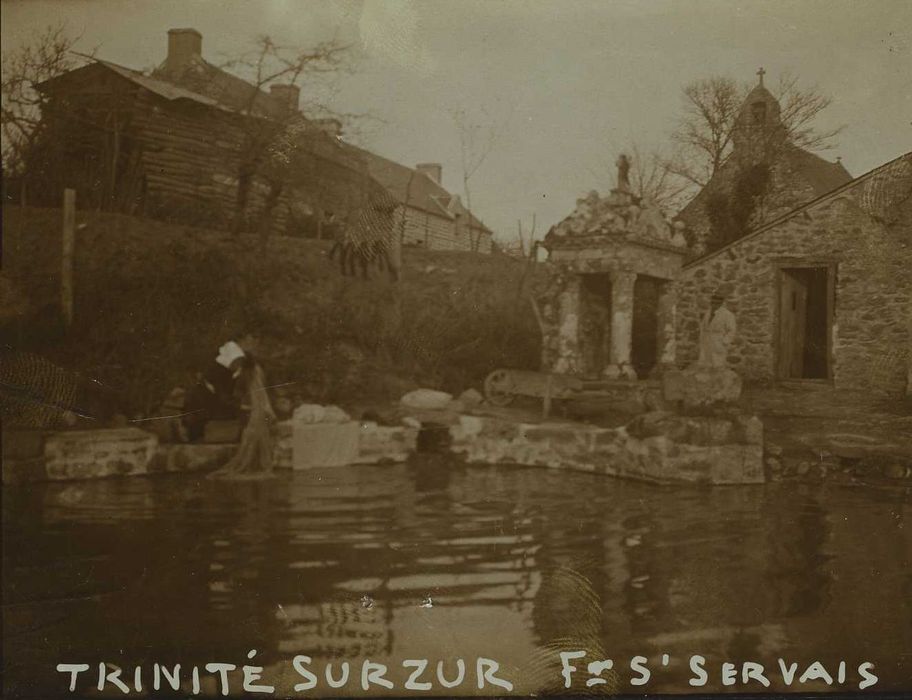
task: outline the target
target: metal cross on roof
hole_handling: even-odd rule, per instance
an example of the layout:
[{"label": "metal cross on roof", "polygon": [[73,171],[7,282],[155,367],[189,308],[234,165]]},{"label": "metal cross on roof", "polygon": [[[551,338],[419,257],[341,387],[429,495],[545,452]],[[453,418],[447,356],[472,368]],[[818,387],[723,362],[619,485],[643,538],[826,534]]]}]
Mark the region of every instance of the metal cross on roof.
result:
[{"label": "metal cross on roof", "polygon": [[763,84],[763,76],[764,76],[766,72],[764,68],[760,67],[756,74],[759,76],[759,84],[762,88]]}]

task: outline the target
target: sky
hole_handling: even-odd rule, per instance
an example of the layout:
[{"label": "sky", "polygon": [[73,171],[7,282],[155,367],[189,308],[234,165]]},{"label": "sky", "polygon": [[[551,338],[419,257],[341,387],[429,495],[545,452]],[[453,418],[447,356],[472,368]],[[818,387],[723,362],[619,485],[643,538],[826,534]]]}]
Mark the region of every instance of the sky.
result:
[{"label": "sky", "polygon": [[636,143],[642,151],[666,146],[681,110],[681,87],[692,80],[722,74],[743,82],[755,81],[760,65],[767,71],[767,85],[785,70],[834,99],[817,121],[822,128],[845,125],[835,148],[821,155],[833,161],[837,155],[855,176],[912,149],[912,0],[845,1],[841,0],[641,0],[634,2],[603,0],[358,0],[1,0],[2,51],[14,49],[52,23],[64,23],[84,51],[96,50],[99,57],[138,69],[152,68],[164,60],[168,28],[193,27],[203,34],[203,57],[217,64],[249,48],[258,36],[267,35],[279,44],[304,48],[332,38],[351,45],[355,70],[318,94],[334,111],[369,115],[358,142],[379,154],[411,166],[422,161],[442,163],[444,187],[464,197],[462,147],[456,114],[474,129],[477,155],[488,142],[491,148],[469,180],[472,209],[503,240],[515,235],[519,218],[528,232],[534,214],[539,237],[573,209],[576,199],[592,189],[605,192],[614,185],[614,160]]}]

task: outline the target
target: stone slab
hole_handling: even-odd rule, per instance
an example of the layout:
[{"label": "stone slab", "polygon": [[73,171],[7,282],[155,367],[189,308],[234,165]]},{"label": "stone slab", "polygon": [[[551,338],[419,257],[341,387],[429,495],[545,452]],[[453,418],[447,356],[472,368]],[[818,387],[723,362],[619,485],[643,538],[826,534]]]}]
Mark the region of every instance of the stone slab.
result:
[{"label": "stone slab", "polygon": [[731,369],[723,368],[693,366],[683,370],[669,370],[663,376],[664,398],[668,401],[681,401],[686,408],[698,408],[734,402],[741,396],[742,384],[741,377]]},{"label": "stone slab", "polygon": [[145,474],[158,446],[158,438],[153,434],[133,427],[113,429],[82,431],[63,431],[49,434],[45,440],[44,455],[45,468],[48,480],[63,480],[97,478],[108,476]]},{"label": "stone slab", "polygon": [[360,426],[358,448],[358,453],[355,464],[377,464],[387,462],[405,462],[416,448],[418,429],[405,426],[381,426],[372,422],[362,422]]}]

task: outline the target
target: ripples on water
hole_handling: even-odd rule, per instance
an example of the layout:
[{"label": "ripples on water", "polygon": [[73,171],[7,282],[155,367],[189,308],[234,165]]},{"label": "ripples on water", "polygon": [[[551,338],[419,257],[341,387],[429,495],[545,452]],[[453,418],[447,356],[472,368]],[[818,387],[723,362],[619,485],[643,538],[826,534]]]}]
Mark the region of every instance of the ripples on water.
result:
[{"label": "ripples on water", "polygon": [[[670,657],[668,668],[656,667],[648,691],[689,692],[686,658],[695,653],[707,657],[711,688],[720,689],[718,666],[723,661],[820,661],[832,668],[846,659],[853,690],[856,686],[855,666],[865,660],[874,661],[882,689],[912,686],[912,577],[908,498],[905,494],[789,485],[710,489],[664,488],[588,475],[532,469],[457,466],[432,454],[408,465],[284,473],[269,482],[213,482],[194,476],[140,478],[4,489],[4,653],[7,689],[66,687],[53,665],[62,660],[123,664],[245,662],[248,649],[258,649],[257,663],[278,668],[300,652],[313,657],[315,667],[334,659],[383,661],[393,666],[407,658],[450,659],[484,656],[498,660],[518,691],[560,689],[557,650],[581,648],[614,659],[623,672],[631,656]],[[629,672],[617,675],[621,690],[632,691]]]}]

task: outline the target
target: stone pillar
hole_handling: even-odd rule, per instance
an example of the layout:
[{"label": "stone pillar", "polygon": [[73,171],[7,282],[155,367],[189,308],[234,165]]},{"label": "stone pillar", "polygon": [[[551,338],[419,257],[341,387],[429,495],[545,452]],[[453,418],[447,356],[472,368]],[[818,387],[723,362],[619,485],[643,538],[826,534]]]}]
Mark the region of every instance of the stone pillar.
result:
[{"label": "stone pillar", "polygon": [[677,289],[673,281],[665,281],[660,285],[657,307],[657,351],[656,366],[652,373],[656,377],[661,376],[665,371],[676,368],[676,315]]},{"label": "stone pillar", "polygon": [[558,299],[559,317],[558,322],[557,355],[553,370],[558,373],[574,373],[578,371],[579,359],[579,331],[580,279],[578,275],[573,275],[567,279],[565,286]]},{"label": "stone pillar", "polygon": [[605,371],[605,375],[610,378],[638,379],[631,363],[632,332],[634,283],[636,279],[636,273],[625,271],[611,271],[611,330],[610,363]]}]

